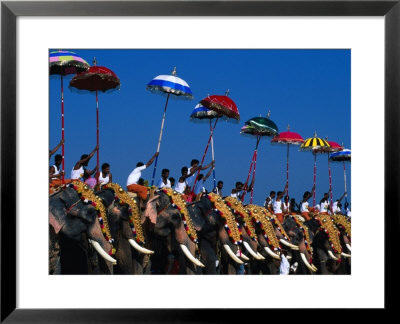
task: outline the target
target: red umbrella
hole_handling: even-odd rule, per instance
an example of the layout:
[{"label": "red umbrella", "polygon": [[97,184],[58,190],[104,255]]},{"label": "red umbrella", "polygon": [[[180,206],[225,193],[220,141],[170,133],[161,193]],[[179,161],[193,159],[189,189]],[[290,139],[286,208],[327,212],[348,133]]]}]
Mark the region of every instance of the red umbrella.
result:
[{"label": "red umbrella", "polygon": [[[69,85],[80,90],[84,90],[92,92],[96,91],[96,110],[97,132],[97,145],[99,146],[99,112],[98,95],[98,91],[106,92],[112,90],[119,89],[120,85],[120,81],[116,74],[108,68],[100,66],[96,66],[96,57],[93,61],[93,66],[91,67],[85,72],[77,74],[71,81]],[[97,168],[99,168],[99,147],[97,151]],[[96,177],[98,180],[99,173],[98,169]]]},{"label": "red umbrella", "polygon": [[[209,109],[214,111],[218,113],[213,128],[210,127],[210,135],[202,160],[200,164],[204,163],[205,156],[207,152],[210,142],[213,137],[213,133],[215,129],[217,122],[219,118],[233,119],[240,120],[240,115],[238,109],[234,101],[228,97],[229,88],[224,95],[212,95],[207,97],[200,101],[200,104]],[[198,176],[200,172],[200,168],[198,171],[193,185],[192,192],[194,191]]]},{"label": "red umbrella", "polygon": [[286,180],[287,186],[287,195],[289,195],[289,189],[288,191],[289,185],[289,145],[301,145],[304,141],[304,140],[299,134],[294,132],[290,132],[290,126],[288,125],[287,127],[288,131],[286,132],[282,132],[271,140],[271,143],[275,143],[286,144],[287,146],[287,182]]}]

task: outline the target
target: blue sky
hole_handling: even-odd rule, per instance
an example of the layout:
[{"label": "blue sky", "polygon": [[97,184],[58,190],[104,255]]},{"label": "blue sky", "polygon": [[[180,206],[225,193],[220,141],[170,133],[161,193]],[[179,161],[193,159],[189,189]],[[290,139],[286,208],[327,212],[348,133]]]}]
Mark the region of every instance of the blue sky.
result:
[{"label": "blue sky", "polygon": [[[121,80],[121,90],[99,95],[100,123],[100,165],[105,162],[110,163],[114,181],[125,187],[127,178],[138,161],[147,162],[156,150],[166,97],[146,91],[146,84],[159,74],[168,74],[177,66],[177,75],[188,83],[194,95],[194,100],[188,101],[170,99],[168,106],[156,177],[157,182],[164,167],[170,169],[170,177],[179,178],[181,166],[189,166],[192,158],[201,159],[208,140],[209,124],[190,121],[190,114],[199,101],[209,94],[223,94],[230,88],[230,97],[237,105],[240,115],[240,122],[219,121],[215,131],[214,142],[216,166],[216,179],[224,181],[223,195],[228,195],[236,182],[246,180],[256,142],[256,138],[240,135],[240,129],[248,119],[271,112],[270,119],[275,122],[282,133],[290,123],[291,131],[299,133],[304,139],[313,137],[315,130],[319,136],[351,148],[351,50],[138,50],[64,49],[75,52],[91,64],[94,56],[97,60],[97,65],[111,69]],[[73,166],[82,154],[88,153],[96,146],[96,108],[95,95],[78,93],[70,90],[68,86],[71,76],[64,81],[65,134],[65,164],[67,179]],[[286,180],[286,146],[270,144],[271,137],[266,137],[259,144],[253,203],[263,204],[265,198],[271,190],[283,190]],[[290,196],[300,200],[304,191],[311,189],[313,184],[313,155],[309,152],[299,152],[299,146],[291,145],[290,150]],[[55,147],[61,139],[61,109],[60,76],[51,76],[49,83],[49,148]],[[329,188],[327,155],[317,155],[317,172],[316,197],[318,201]],[[343,163],[332,163],[333,199],[339,198],[344,191]],[[351,201],[351,164],[346,163],[348,198]],[[143,178],[151,181],[153,165],[142,173]],[[211,175],[206,184],[206,189],[212,190],[213,180]],[[91,170],[96,164],[96,154],[89,163]],[[211,162],[211,152],[209,148],[205,163]],[[245,203],[249,201],[250,194],[246,195]]]}]

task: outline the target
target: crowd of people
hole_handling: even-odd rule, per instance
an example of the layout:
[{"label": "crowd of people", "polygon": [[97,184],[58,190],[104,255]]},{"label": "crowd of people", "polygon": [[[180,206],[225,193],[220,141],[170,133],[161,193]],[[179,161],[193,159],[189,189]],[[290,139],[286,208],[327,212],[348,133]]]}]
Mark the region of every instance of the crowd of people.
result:
[{"label": "crowd of people", "polygon": [[[333,202],[331,207],[331,203],[329,198],[330,190],[324,194],[320,202],[313,207],[310,206],[308,201],[313,196],[315,189],[314,185],[310,191],[305,191],[299,204],[295,199],[288,196],[288,183],[282,191],[271,191],[265,200],[264,207],[271,213],[276,215],[282,223],[284,219],[284,215],[293,214],[300,215],[305,220],[310,220],[310,213],[334,214],[341,213],[351,218],[350,204],[346,201],[342,210],[341,200],[346,196],[346,192],[338,199]],[[215,164],[214,160],[204,166],[196,159],[192,159],[190,163],[190,167],[183,166],[181,169],[181,174],[176,182],[175,178],[170,177],[170,170],[165,168],[161,170],[161,176],[155,185],[159,188],[167,187],[172,188],[183,196],[186,201],[191,202],[199,199],[202,193],[206,192],[205,183],[210,176]],[[88,154],[83,154],[76,163],[71,171],[71,178],[63,181],[67,183],[72,180],[78,179],[84,182],[92,188],[99,189],[104,185],[112,182],[112,175],[110,171],[110,165],[107,163],[103,163],[100,171],[96,177],[92,177],[98,170],[97,166],[92,170],[87,168],[90,160],[98,149],[98,145]],[[129,192],[136,193],[142,201],[146,201],[149,193],[149,187],[142,177],[142,172],[148,168],[160,153],[156,152],[145,165],[143,162],[138,162],[127,178],[126,187]],[[54,159],[54,163],[49,169],[49,175],[50,187],[60,185],[64,171],[61,170],[62,156],[57,154]],[[244,194],[251,191],[254,185],[254,177],[249,185],[243,183],[239,181],[235,183],[235,187],[230,191],[229,195],[241,200]],[[211,191],[221,196],[228,196],[223,194],[223,181],[220,179]],[[64,142],[62,140],[54,149],[49,152],[49,159],[61,146]],[[199,172],[207,170],[209,171],[205,174]]]}]

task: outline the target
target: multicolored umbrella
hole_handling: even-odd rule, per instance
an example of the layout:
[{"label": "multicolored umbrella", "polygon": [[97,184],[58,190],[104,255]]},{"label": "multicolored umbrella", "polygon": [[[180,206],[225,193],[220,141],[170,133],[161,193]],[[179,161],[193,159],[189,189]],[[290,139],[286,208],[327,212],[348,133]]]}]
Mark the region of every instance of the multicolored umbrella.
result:
[{"label": "multicolored umbrella", "polygon": [[[208,96],[199,102],[201,105],[217,113],[219,115],[214,119],[216,119],[213,127],[211,127],[211,120],[210,123],[210,136],[204,153],[200,164],[203,164],[208,148],[210,143],[213,138],[213,134],[217,123],[220,118],[233,119],[240,120],[240,115],[238,109],[234,101],[228,97],[229,92],[229,88],[224,95],[216,95]],[[194,191],[198,176],[200,172],[199,168],[192,188],[192,192]]]},{"label": "multicolored umbrella", "polygon": [[[247,191],[248,184],[252,170],[253,170],[253,180],[255,180],[256,171],[257,153],[259,143],[262,136],[275,136],[279,133],[278,128],[274,122],[270,120],[270,110],[266,117],[255,117],[245,122],[245,125],[241,129],[241,134],[248,134],[256,136],[257,140],[255,149],[253,155],[248,175],[244,187],[244,191],[241,200],[243,203],[245,195]],[[252,202],[254,190],[253,186],[251,192],[250,205]]]},{"label": "multicolored umbrella", "polygon": [[81,90],[93,92],[96,92],[96,121],[97,128],[96,133],[98,150],[97,148],[97,166],[98,170],[96,176],[97,181],[100,173],[99,166],[99,110],[98,95],[98,91],[104,92],[115,90],[120,88],[120,80],[114,72],[107,68],[101,66],[97,66],[96,57],[93,61],[93,66],[86,71],[78,74],[71,80],[69,86]]},{"label": "multicolored umbrella", "polygon": [[271,141],[272,144],[276,143],[283,144],[287,145],[287,171],[286,176],[287,174],[286,185],[287,195],[289,195],[289,146],[292,145],[301,145],[304,141],[304,139],[299,134],[294,132],[290,132],[290,127],[288,124],[287,129],[289,131],[279,133],[279,135],[275,136]]},{"label": "multicolored umbrella", "polygon": [[[188,84],[182,79],[176,76],[176,68],[175,66],[170,75],[160,75],[156,77],[148,83],[146,89],[154,93],[162,94],[166,94],[167,96],[166,102],[162,119],[160,134],[157,149],[159,153],[160,149],[161,142],[165,119],[168,102],[170,95],[171,94],[184,99],[191,100],[194,98],[191,90]],[[153,185],[155,176],[158,159],[158,155],[155,161],[151,185]]]},{"label": "multicolored umbrella", "polygon": [[[62,140],[63,141],[62,148],[62,169],[64,172],[65,166],[65,159],[64,155],[65,151],[64,138],[65,137],[64,130],[64,105],[63,82],[63,76],[71,74],[76,74],[80,72],[86,71],[90,66],[86,61],[75,53],[74,52],[58,50],[59,51],[51,51],[49,54],[49,75],[61,75],[61,118]],[[62,181],[64,184],[64,173],[62,176]]]},{"label": "multicolored umbrella", "polygon": [[[341,151],[339,151],[331,154],[330,156],[330,160],[334,162],[343,162],[344,174],[344,186],[346,194],[345,195],[345,199],[347,203],[347,186],[346,169],[345,162],[350,162],[351,160],[351,150],[349,149],[344,149]],[[343,148],[343,143],[342,146]]]},{"label": "multicolored umbrella", "polygon": [[[209,122],[210,130],[211,142],[212,156],[212,160],[215,161],[214,155],[213,134],[213,129],[211,119],[215,118],[219,118],[223,116],[222,115],[215,111],[209,109],[203,106],[199,103],[192,112],[190,116],[191,120],[208,120]],[[214,189],[216,186],[215,166],[215,164],[213,167],[213,171]]]},{"label": "multicolored umbrella", "polygon": [[313,202],[313,207],[315,207],[315,195],[316,189],[315,191],[316,181],[316,155],[317,153],[322,151],[323,147],[325,149],[330,147],[329,143],[325,140],[317,137],[317,132],[315,131],[314,137],[306,139],[300,147],[300,150],[307,151],[312,151],[314,156],[314,181]]}]

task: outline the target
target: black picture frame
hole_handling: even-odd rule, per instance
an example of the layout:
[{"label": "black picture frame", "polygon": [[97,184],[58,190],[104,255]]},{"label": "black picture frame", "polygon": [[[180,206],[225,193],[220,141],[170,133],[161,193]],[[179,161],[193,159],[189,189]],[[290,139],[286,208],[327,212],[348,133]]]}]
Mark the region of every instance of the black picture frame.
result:
[{"label": "black picture frame", "polygon": [[[235,322],[244,317],[240,310],[217,310],[217,317],[204,310],[172,309],[109,309],[102,310],[86,309],[16,309],[16,302],[16,171],[16,42],[16,20],[18,16],[384,16],[385,24],[385,146],[385,196],[385,256],[395,255],[391,241],[393,237],[398,237],[398,210],[389,215],[393,203],[400,200],[398,187],[399,177],[398,169],[400,152],[398,139],[400,91],[400,0],[384,1],[332,1],[327,0],[305,1],[283,1],[263,0],[263,1],[125,1],[121,2],[105,1],[95,3],[86,1],[1,1],[1,8],[1,236],[1,322],[10,323],[76,323],[99,322],[103,323],[148,322],[210,322],[226,321],[235,317]],[[386,285],[388,278],[395,280],[394,267],[389,266],[390,258],[385,257],[385,267],[385,310],[390,309],[395,299],[388,298],[395,285]],[[258,310],[251,316],[258,316],[264,310]]]}]

